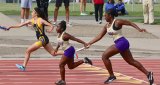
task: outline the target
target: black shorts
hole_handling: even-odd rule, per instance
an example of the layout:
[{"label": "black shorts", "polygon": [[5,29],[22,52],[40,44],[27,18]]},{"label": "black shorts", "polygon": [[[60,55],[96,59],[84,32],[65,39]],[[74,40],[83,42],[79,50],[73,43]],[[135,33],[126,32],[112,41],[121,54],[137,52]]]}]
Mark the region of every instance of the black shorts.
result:
[{"label": "black shorts", "polygon": [[60,7],[62,4],[63,1],[65,7],[68,7],[69,5],[69,0],[56,0],[56,7]]},{"label": "black shorts", "polygon": [[42,42],[42,46],[44,46],[48,44],[49,42],[49,40],[47,36],[45,35],[41,36],[40,35],[37,39]]}]

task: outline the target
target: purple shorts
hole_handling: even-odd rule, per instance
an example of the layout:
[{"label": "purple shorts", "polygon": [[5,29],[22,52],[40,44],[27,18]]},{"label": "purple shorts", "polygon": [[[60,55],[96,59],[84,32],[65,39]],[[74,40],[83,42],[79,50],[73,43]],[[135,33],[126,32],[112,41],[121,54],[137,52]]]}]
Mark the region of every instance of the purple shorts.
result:
[{"label": "purple shorts", "polygon": [[127,39],[123,37],[120,38],[114,41],[116,48],[121,52],[125,51],[125,50],[129,49],[130,44],[129,43]]},{"label": "purple shorts", "polygon": [[74,58],[75,50],[76,49],[72,46],[69,47],[69,48],[64,51],[64,55],[68,58]]}]

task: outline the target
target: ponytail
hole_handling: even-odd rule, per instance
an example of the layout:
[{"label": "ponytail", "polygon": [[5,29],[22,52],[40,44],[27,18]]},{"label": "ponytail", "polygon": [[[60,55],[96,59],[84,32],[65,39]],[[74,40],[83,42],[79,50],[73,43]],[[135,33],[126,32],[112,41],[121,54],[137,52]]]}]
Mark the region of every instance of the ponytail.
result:
[{"label": "ponytail", "polygon": [[39,17],[47,21],[48,21],[47,17],[45,16],[44,11],[40,9],[37,7],[34,8],[34,9],[36,12],[38,17]]}]

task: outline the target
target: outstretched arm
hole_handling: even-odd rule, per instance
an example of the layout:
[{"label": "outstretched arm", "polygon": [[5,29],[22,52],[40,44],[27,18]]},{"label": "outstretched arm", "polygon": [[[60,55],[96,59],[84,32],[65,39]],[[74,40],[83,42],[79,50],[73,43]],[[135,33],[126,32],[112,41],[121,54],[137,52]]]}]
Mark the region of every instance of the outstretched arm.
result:
[{"label": "outstretched arm", "polygon": [[107,32],[106,25],[102,30],[94,39],[89,42],[89,45],[91,45],[98,41],[102,39],[102,38]]},{"label": "outstretched arm", "polygon": [[140,32],[146,32],[146,30],[144,29],[139,28],[135,23],[125,20],[120,20],[119,22],[118,20],[118,25],[123,26],[121,25],[126,25],[131,26],[138,30]]},{"label": "outstretched arm", "polygon": [[27,25],[31,23],[31,20],[29,20],[25,22],[17,25],[8,27],[8,29],[15,28],[19,28],[23,26]]},{"label": "outstretched arm", "polygon": [[82,45],[83,43],[86,48],[86,45],[87,47],[86,42],[84,42],[84,41],[73,36],[67,33],[65,33],[65,35],[63,37],[64,40],[70,40],[68,39],[81,43]]}]

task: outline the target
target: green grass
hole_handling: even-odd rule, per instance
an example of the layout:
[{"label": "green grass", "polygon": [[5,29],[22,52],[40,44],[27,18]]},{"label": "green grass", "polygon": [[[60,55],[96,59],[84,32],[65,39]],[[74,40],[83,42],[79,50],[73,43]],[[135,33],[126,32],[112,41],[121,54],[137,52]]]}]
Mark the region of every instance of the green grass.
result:
[{"label": "green grass", "polygon": [[[6,3],[8,4],[4,3],[0,3],[1,8],[0,6],[0,12],[1,12],[7,15],[20,15],[20,11],[21,7],[20,9],[20,4],[14,3]],[[70,5],[70,15],[73,16],[78,16],[80,14],[79,9],[79,4],[75,4],[74,7],[72,3]],[[49,5],[48,12],[50,16],[52,16],[54,11],[55,5],[56,4],[52,3]],[[65,15],[65,8],[63,5],[61,8],[60,6],[59,13],[60,16]],[[86,9],[88,13],[91,11],[93,11],[93,5],[91,4],[86,5],[88,6]],[[33,8],[36,7],[36,3],[33,3],[32,6],[31,12]]]},{"label": "green grass", "polygon": [[[126,6],[126,10],[130,13],[129,14],[128,16],[141,17],[143,16],[143,11],[142,4],[135,4],[133,5],[129,4],[124,5]],[[156,17],[160,17],[160,12],[159,7],[160,9],[160,4],[154,4],[154,14]],[[133,7],[132,8],[132,6],[133,6]]]},{"label": "green grass", "polygon": [[[8,4],[4,3],[0,3],[0,12],[1,12],[8,15],[20,15],[20,4],[14,3],[6,3]],[[133,17],[131,16],[136,17],[142,17],[143,15],[142,4],[134,4],[132,8],[132,4],[126,4],[126,8],[129,13],[130,14],[126,16]],[[79,16],[80,12],[79,11],[79,4],[75,3],[73,6],[73,3],[70,3],[70,15],[73,16]],[[154,9],[155,16],[160,17],[160,9],[159,11],[160,4],[155,4]],[[55,9],[55,4],[53,3],[52,2],[49,6],[49,15],[51,16],[53,15],[54,7]],[[89,3],[87,3],[87,7],[86,9],[87,13],[88,13],[94,10],[93,4]],[[61,16],[65,15],[65,8],[66,7],[62,6],[59,11],[59,15]],[[36,8],[36,3],[33,3],[32,10],[35,6]]]},{"label": "green grass", "polygon": [[[14,3],[0,3],[0,12],[1,12],[7,15],[20,15],[20,4]],[[132,4],[126,4],[126,8],[129,13],[129,15],[125,15],[124,17],[143,17],[143,13],[142,4],[134,4],[132,9]],[[79,11],[79,4],[77,4],[77,3],[73,5],[73,3],[70,3],[70,15],[73,16],[79,16],[80,12]],[[160,4],[155,4],[154,7],[154,14],[156,17],[160,17],[160,12],[159,7],[160,9]],[[52,2],[49,6],[48,10],[50,11],[48,12],[50,16],[53,16],[53,13],[55,6],[54,2],[53,4]],[[89,11],[90,12],[94,10],[93,4],[89,3],[87,3],[87,6],[86,10],[89,15]],[[62,16],[66,15],[65,14],[65,8],[66,7],[62,6],[59,11],[59,15]],[[134,22],[138,22],[143,23],[143,19],[129,19]],[[160,19],[155,19],[155,24],[160,24]],[[36,8],[36,3],[33,3],[32,10],[35,6]]]}]

